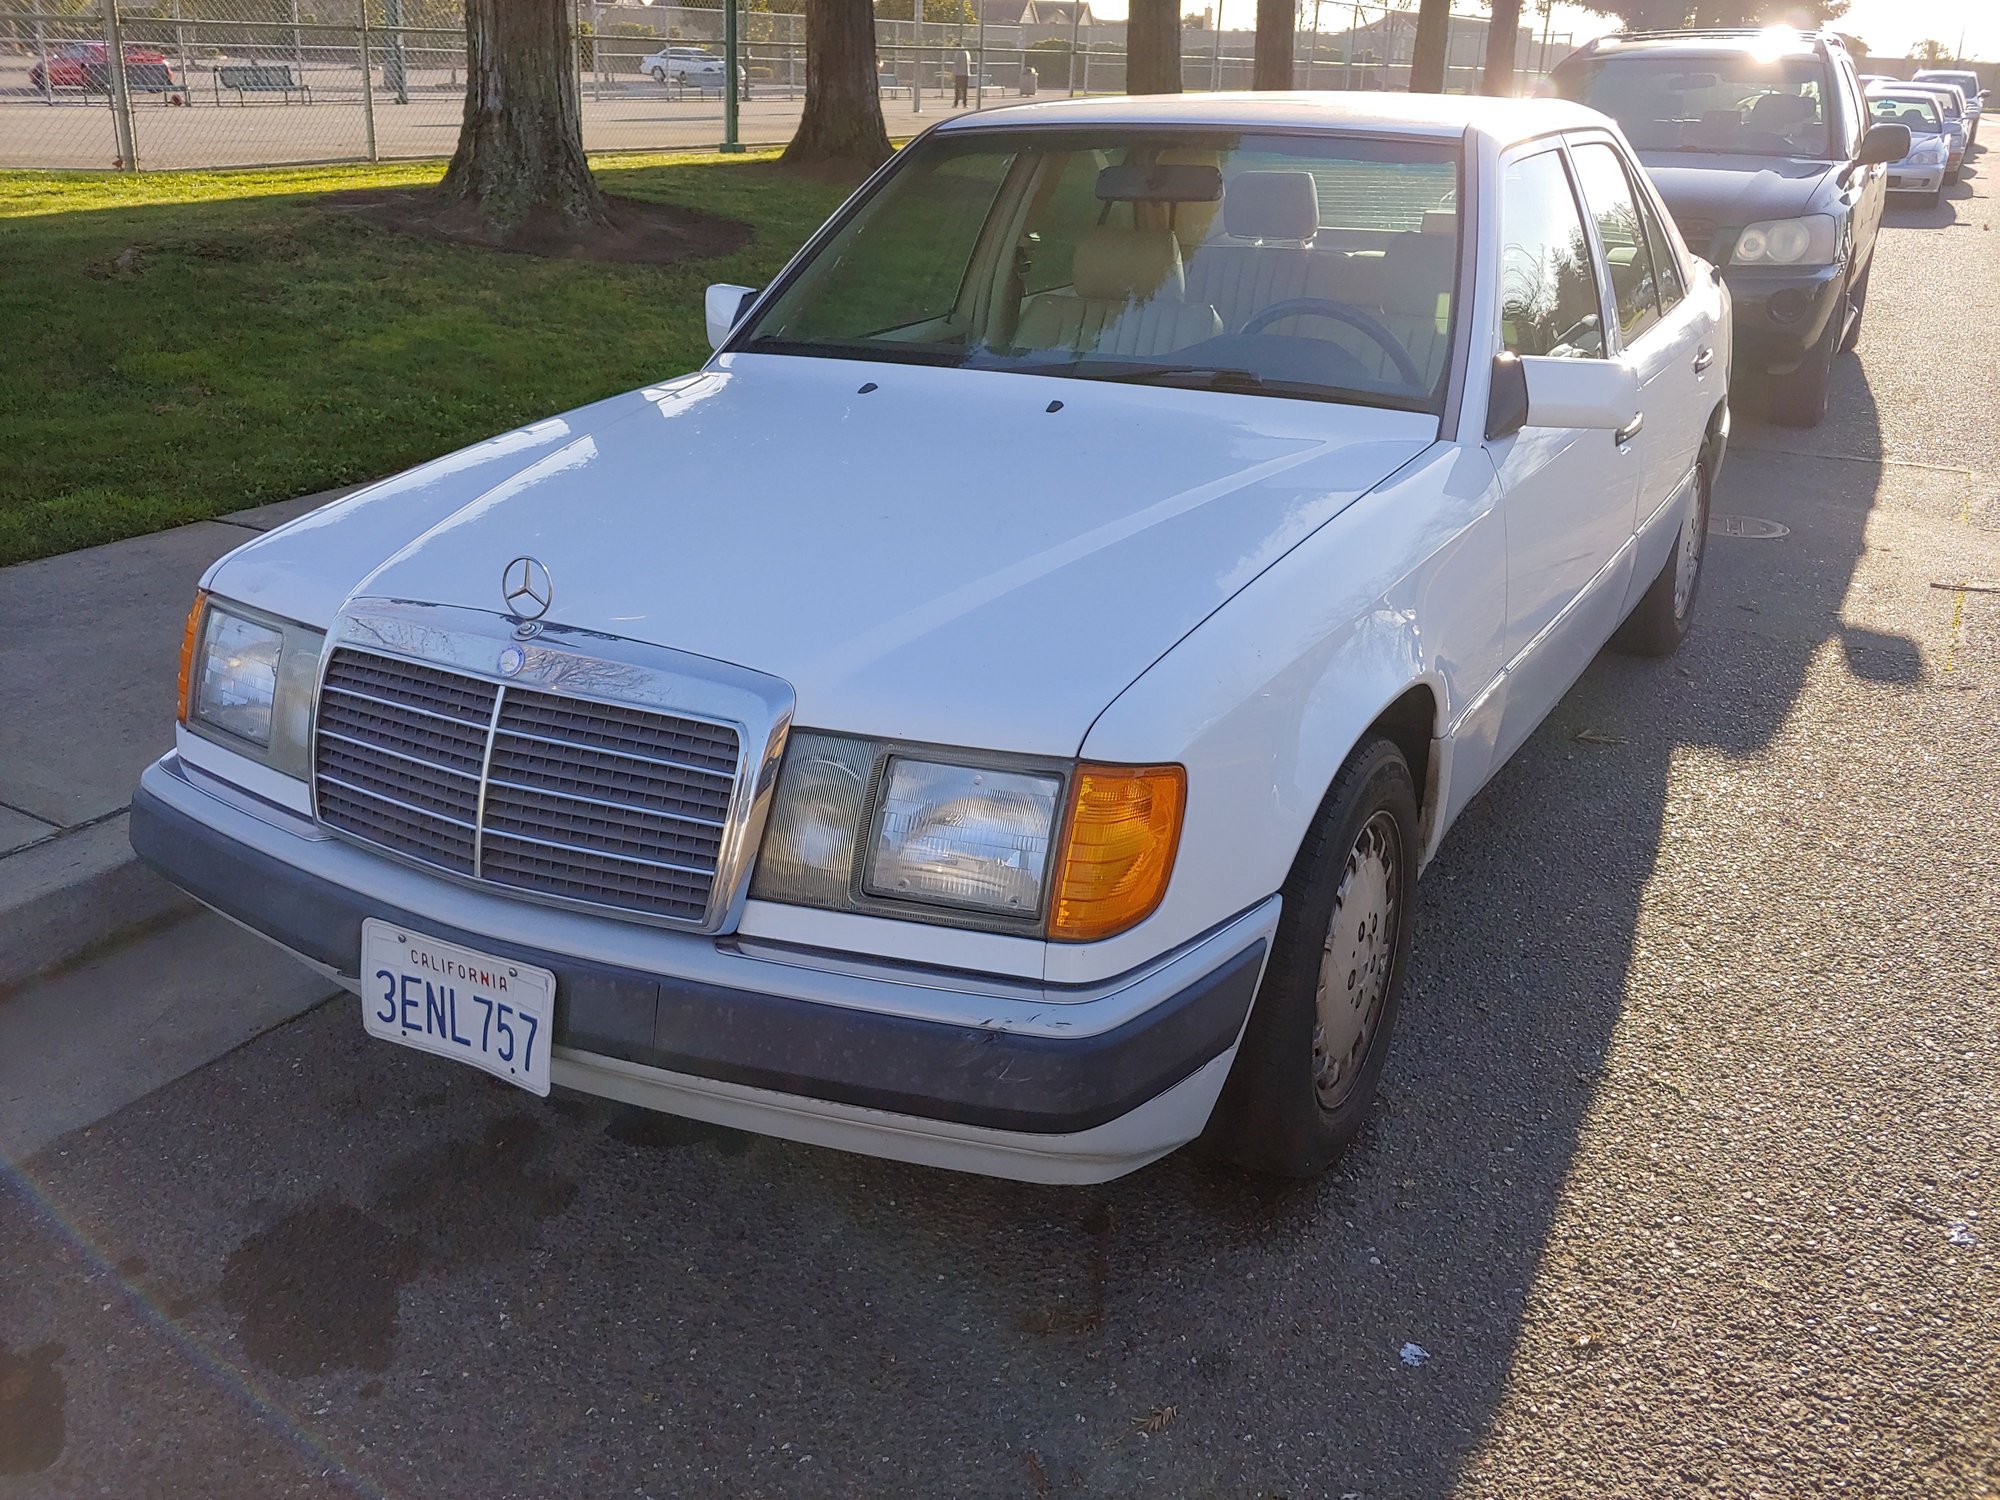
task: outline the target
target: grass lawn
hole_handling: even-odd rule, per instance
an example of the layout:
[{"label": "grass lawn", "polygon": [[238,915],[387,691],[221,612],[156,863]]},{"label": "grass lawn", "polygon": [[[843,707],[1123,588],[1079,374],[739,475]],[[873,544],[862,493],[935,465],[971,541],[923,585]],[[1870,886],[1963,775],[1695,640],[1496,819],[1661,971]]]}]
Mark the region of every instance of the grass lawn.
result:
[{"label": "grass lawn", "polygon": [[317,209],[313,196],[331,190],[434,181],[442,166],[422,164],[142,175],[0,172],[0,564],[57,553],[349,482],[368,480],[527,421],[697,366],[707,355],[700,296],[708,282],[764,283],[842,198],[838,189],[780,174],[764,157],[611,158],[594,164],[603,186],[620,195],[671,201],[749,222],[756,234],[747,249],[727,257],[662,268],[552,261],[434,244]]}]

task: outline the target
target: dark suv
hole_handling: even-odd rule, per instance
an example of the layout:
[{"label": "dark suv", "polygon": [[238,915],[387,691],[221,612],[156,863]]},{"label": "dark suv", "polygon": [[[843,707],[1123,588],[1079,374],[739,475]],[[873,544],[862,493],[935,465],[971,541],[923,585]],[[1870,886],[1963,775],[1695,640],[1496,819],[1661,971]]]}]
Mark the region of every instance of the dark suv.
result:
[{"label": "dark suv", "polygon": [[1554,92],[1615,117],[1643,162],[1691,249],[1722,269],[1735,303],[1735,376],[1767,384],[1772,419],[1793,426],[1816,426],[1823,417],[1834,358],[1858,341],[1874,245],[1886,198],[1885,165],[1908,153],[1910,133],[1900,125],[1871,124],[1853,62],[1841,41],[1829,33],[1713,30],[1622,33],[1598,39],[1565,59],[1550,76]]}]

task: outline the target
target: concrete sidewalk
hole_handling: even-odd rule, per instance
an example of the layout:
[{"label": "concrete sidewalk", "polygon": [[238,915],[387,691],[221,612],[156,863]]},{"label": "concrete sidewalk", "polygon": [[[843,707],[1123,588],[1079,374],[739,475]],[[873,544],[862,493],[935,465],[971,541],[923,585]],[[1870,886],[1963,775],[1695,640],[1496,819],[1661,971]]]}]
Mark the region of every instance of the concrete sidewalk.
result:
[{"label": "concrete sidewalk", "polygon": [[126,826],[129,799],[142,768],[171,746],[179,644],[196,581],[211,561],[250,538],[348,493],[351,487],[244,510],[207,522],[0,570],[0,797],[0,995],[148,928],[163,925],[194,910],[187,899],[140,865],[130,851]]}]

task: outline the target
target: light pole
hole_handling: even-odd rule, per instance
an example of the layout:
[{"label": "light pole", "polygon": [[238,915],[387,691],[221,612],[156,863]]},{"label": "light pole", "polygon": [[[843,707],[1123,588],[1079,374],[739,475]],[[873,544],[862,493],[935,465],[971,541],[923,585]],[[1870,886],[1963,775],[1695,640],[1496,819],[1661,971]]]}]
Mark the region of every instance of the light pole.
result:
[{"label": "light pole", "polygon": [[1212,55],[1211,78],[1211,92],[1220,91],[1223,24],[1223,7],[1222,0],[1217,0],[1215,8],[1215,34]]}]

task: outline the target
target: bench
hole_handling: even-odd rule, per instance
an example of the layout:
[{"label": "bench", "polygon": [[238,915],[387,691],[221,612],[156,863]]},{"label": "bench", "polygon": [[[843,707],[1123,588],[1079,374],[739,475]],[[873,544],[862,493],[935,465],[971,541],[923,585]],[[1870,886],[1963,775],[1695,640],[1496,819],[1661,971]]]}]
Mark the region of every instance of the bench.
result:
[{"label": "bench", "polygon": [[306,105],[312,103],[310,86],[294,78],[290,65],[277,64],[220,65],[215,71],[215,93],[218,104],[225,89],[234,92],[240,105],[246,103],[248,94],[279,94],[286,105],[296,93]]}]

